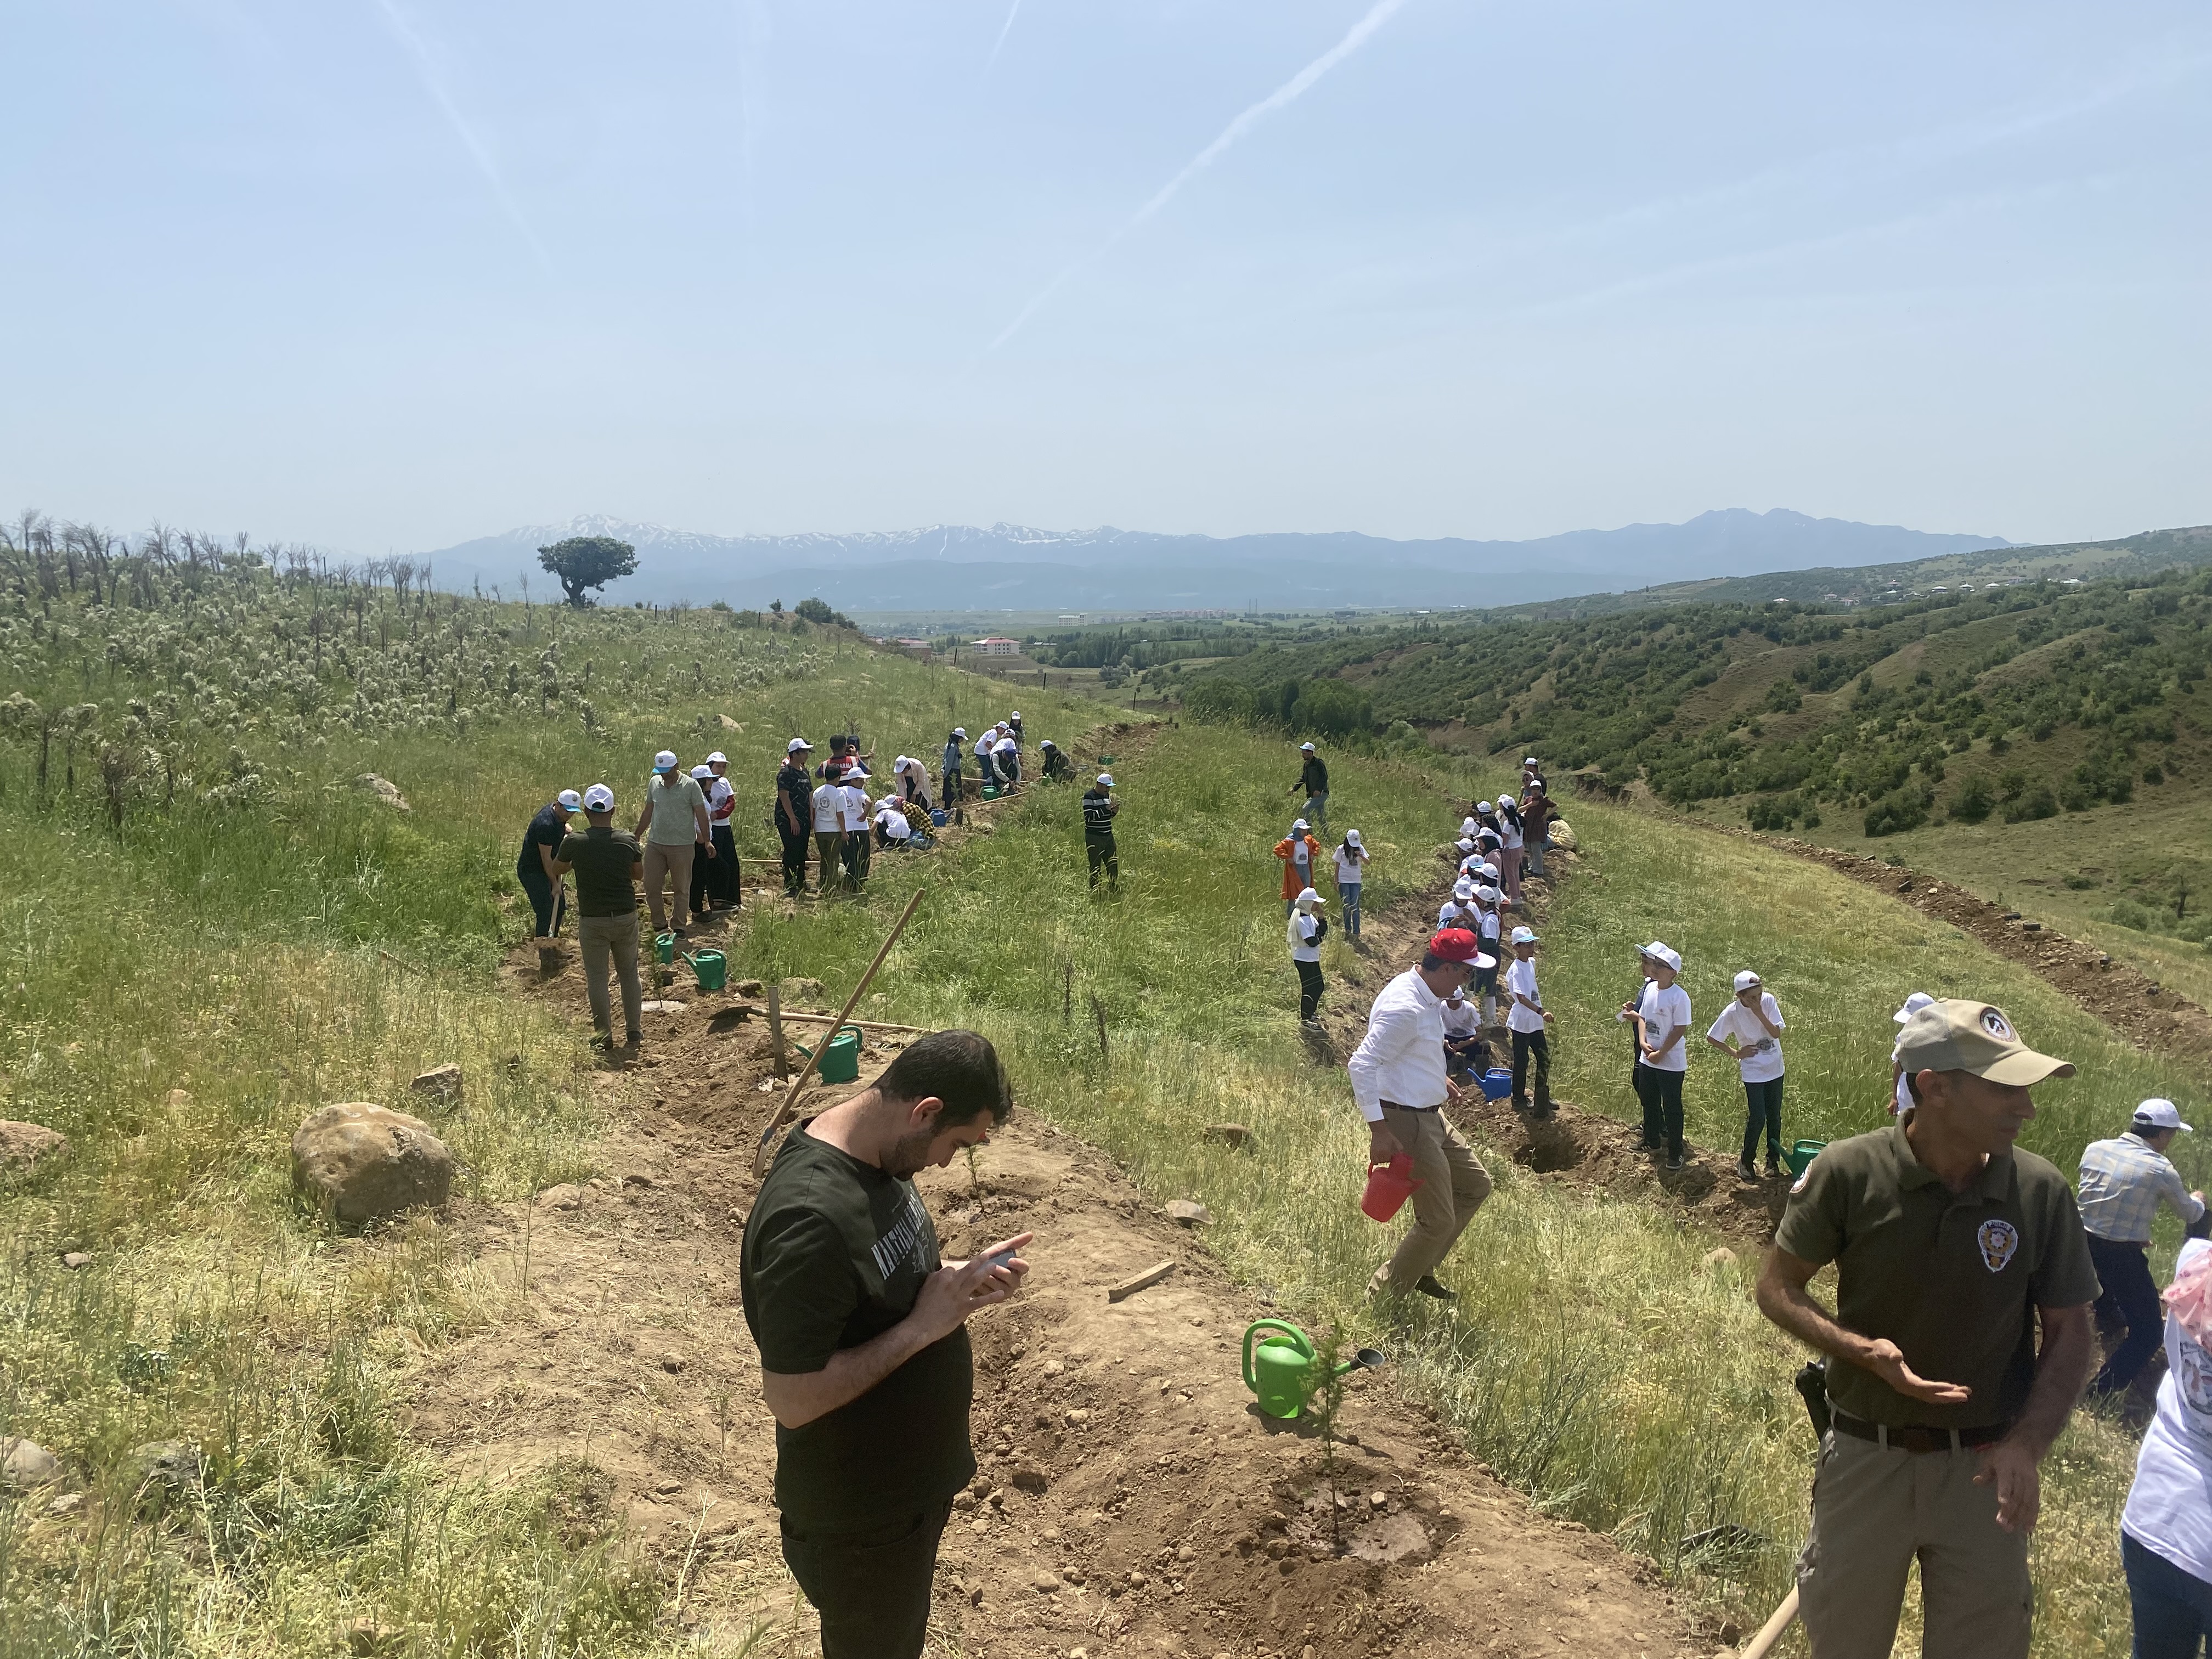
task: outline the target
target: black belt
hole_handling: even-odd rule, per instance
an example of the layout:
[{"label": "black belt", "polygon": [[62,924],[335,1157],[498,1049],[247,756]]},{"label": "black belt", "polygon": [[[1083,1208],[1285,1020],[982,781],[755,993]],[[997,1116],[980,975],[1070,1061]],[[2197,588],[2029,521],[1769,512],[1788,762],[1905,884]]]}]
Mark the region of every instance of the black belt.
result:
[{"label": "black belt", "polygon": [[1436,1105],[1424,1106],[1410,1106],[1382,1099],[1379,1103],[1385,1109],[1419,1113],[1437,1111],[1440,1109],[1441,1103]]},{"label": "black belt", "polygon": [[1832,1424],[1835,1431],[1917,1455],[1977,1448],[1995,1443],[2008,1433],[2008,1425],[1956,1430],[1947,1430],[1917,1426],[1899,1427],[1876,1425],[1832,1411]]}]

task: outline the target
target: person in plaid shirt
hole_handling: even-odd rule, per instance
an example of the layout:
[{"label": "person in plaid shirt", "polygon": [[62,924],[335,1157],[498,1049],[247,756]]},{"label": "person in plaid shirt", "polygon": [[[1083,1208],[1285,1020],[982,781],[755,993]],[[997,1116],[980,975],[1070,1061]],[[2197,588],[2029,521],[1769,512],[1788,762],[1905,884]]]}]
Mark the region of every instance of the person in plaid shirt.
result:
[{"label": "person in plaid shirt", "polygon": [[2090,1386],[2097,1395],[2124,1394],[2162,1339],[2163,1310],[2147,1258],[2153,1222],[2160,1203],[2171,1204],[2196,1237],[2209,1218],[2203,1192],[2191,1192],[2165,1153],[2179,1133],[2192,1132],[2171,1101],[2154,1097],[2138,1104],[2128,1133],[2086,1146],[2081,1158],[2078,1200],[2092,1257],[2102,1289],[2094,1310],[2100,1328],[2124,1326],[2126,1333]]}]

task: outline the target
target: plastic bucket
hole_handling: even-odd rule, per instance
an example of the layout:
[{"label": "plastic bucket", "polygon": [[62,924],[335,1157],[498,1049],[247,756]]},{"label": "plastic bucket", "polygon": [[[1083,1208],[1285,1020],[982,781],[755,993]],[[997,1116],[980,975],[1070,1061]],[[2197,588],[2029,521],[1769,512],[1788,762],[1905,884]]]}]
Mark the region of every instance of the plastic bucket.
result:
[{"label": "plastic bucket", "polygon": [[1000,793],[998,787],[994,785],[984,785],[981,791],[981,798],[987,800],[997,799]]},{"label": "plastic bucket", "polygon": [[858,1079],[862,1034],[858,1028],[848,1025],[840,1029],[829,1041],[822,1051],[818,1071],[821,1080],[825,1084],[851,1083]]},{"label": "plastic bucket", "polygon": [[1389,1222],[1422,1182],[1413,1176],[1411,1155],[1401,1153],[1385,1164],[1371,1164],[1361,1203],[1362,1212],[1377,1222]]},{"label": "plastic bucket", "polygon": [[933,827],[942,828],[945,826],[948,821],[948,814],[945,809],[932,809],[929,815]]},{"label": "plastic bucket", "polygon": [[709,992],[720,991],[726,985],[726,961],[724,953],[713,950],[703,950],[685,958],[692,968],[700,989]]},{"label": "plastic bucket", "polygon": [[673,933],[665,932],[656,934],[654,943],[655,958],[662,964],[672,964],[676,952],[676,940]]},{"label": "plastic bucket", "polygon": [[1511,1072],[1504,1068],[1492,1068],[1482,1074],[1480,1082],[1485,1098],[1494,1101],[1505,1098],[1511,1093]]},{"label": "plastic bucket", "polygon": [[1800,1139],[1796,1141],[1784,1155],[1783,1162],[1793,1177],[1802,1176],[1827,1143],[1824,1140]]}]

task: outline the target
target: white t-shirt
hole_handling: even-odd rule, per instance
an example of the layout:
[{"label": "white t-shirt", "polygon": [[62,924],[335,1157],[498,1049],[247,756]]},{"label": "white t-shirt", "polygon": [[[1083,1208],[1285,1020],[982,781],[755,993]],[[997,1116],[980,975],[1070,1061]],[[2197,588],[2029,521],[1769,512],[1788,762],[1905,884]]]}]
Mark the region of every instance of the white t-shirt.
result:
[{"label": "white t-shirt", "polygon": [[812,799],[813,825],[816,834],[837,833],[843,828],[842,818],[846,796],[842,786],[825,783],[814,789]]},{"label": "white t-shirt", "polygon": [[1463,912],[1456,902],[1448,901],[1439,910],[1437,926],[1439,931],[1457,927],[1471,932],[1478,931],[1480,919],[1471,902]]},{"label": "white t-shirt", "polygon": [[854,830],[864,830],[869,824],[872,804],[866,788],[857,784],[845,785],[842,790],[845,805],[846,823]]},{"label": "white t-shirt", "polygon": [[1340,847],[1334,854],[1336,884],[1340,887],[1359,885],[1364,878],[1364,860],[1357,856],[1348,857]]},{"label": "white t-shirt", "polygon": [[1445,1002],[1443,1014],[1445,1032],[1449,1037],[1462,1037],[1475,1034],[1480,1029],[1480,1012],[1473,1001],[1462,999],[1456,1006],[1449,1000]]},{"label": "white t-shirt", "polygon": [[1291,959],[1296,962],[1319,963],[1319,949],[1316,940],[1319,931],[1318,918],[1301,912],[1292,918],[1293,927],[1299,942],[1292,947]]},{"label": "white t-shirt", "polygon": [[1647,981],[1638,1008],[1645,1023],[1645,1042],[1656,1045],[1664,1041],[1671,1027],[1683,1027],[1683,1036],[1657,1060],[1646,1060],[1643,1062],[1655,1069],[1686,1073],[1688,1032],[1692,1016],[1690,998],[1679,983],[1662,991],[1655,981]]},{"label": "white t-shirt", "polygon": [[[1539,992],[1534,959],[1523,960],[1516,958],[1506,966],[1504,983],[1509,996],[1525,997],[1540,1007],[1540,995]],[[1532,1033],[1545,1029],[1541,1012],[1528,1008],[1516,1000],[1511,1003],[1508,1016],[1508,1029],[1517,1033]]]},{"label": "white t-shirt", "polygon": [[[2169,1315],[2164,1329],[2168,1371],[2157,1388],[2155,1414],[2142,1442],[2135,1479],[2123,1514],[2122,1528],[2139,1543],[2200,1581],[2212,1581],[2212,1355]],[[2212,1241],[2185,1242],[2177,1261],[2177,1273],[2212,1249]]]},{"label": "white t-shirt", "polygon": [[[1783,1077],[1784,1069],[1781,1047],[1751,1012],[1733,998],[1709,1030],[1708,1036],[1724,1042],[1732,1033],[1740,1047],[1756,1051],[1738,1062],[1742,1082],[1762,1083]],[[1777,1027],[1784,1027],[1777,1000],[1771,993],[1761,991],[1761,1004],[1768,1019]]]},{"label": "white t-shirt", "polygon": [[[1502,921],[1498,912],[1494,909],[1480,910],[1480,935],[1487,944],[1493,945],[1500,939],[1502,933]],[[1492,951],[1489,954],[1495,955],[1497,951]]]},{"label": "white t-shirt", "polygon": [[890,840],[898,841],[908,839],[912,833],[910,823],[902,812],[891,806],[885,806],[878,809],[875,817],[876,824]]}]

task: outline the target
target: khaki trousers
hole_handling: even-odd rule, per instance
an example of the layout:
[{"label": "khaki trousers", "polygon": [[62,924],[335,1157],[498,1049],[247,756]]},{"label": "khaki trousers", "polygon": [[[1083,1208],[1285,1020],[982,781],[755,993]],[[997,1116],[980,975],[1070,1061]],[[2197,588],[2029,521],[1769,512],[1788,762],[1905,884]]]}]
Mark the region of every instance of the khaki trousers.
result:
[{"label": "khaki trousers", "polygon": [[642,850],[643,879],[652,927],[656,933],[665,929],[662,883],[672,880],[673,927],[678,930],[689,927],[689,907],[692,864],[698,849],[696,841],[673,845],[647,842]]},{"label": "khaki trousers", "polygon": [[611,1039],[611,1000],[606,978],[611,966],[620,985],[627,1036],[635,1039],[641,1035],[641,996],[635,912],[614,915],[580,917],[578,930],[586,992],[594,1030],[599,1036]]},{"label": "khaki trousers", "polygon": [[1923,1611],[1921,1659],[2027,1659],[2033,1607],[2026,1534],[2007,1534],[1996,1525],[1996,1486],[1972,1484],[1982,1463],[1974,1449],[1913,1454],[1832,1431],[1824,1441],[1814,1486],[1812,1528],[1796,1569],[1802,1618],[1814,1659],[1889,1659],[1911,1563],[1920,1562]]},{"label": "khaki trousers", "polygon": [[1412,1195],[1414,1223],[1391,1258],[1376,1271],[1370,1283],[1370,1294],[1403,1294],[1440,1263],[1492,1189],[1491,1179],[1471,1148],[1438,1110],[1415,1111],[1384,1105],[1383,1125],[1413,1158],[1413,1174],[1422,1183]]}]

